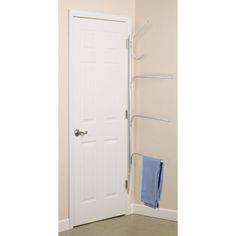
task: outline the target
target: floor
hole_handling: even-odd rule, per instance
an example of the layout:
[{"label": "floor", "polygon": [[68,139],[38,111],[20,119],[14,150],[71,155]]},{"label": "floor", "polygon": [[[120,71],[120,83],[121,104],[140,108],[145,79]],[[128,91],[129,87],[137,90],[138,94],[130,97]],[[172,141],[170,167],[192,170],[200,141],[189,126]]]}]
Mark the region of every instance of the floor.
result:
[{"label": "floor", "polygon": [[177,236],[177,222],[170,221],[149,217],[137,215],[130,215],[128,216],[123,216],[110,219],[89,224],[76,227],[70,230],[59,233],[59,236]]}]

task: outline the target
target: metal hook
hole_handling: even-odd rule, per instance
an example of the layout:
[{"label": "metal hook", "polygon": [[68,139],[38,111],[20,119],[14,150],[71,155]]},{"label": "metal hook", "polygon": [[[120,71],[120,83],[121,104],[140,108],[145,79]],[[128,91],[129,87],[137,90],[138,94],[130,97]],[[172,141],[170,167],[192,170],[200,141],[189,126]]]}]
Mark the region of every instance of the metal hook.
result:
[{"label": "metal hook", "polygon": [[144,56],[144,54],[143,54],[140,56],[136,56],[134,53],[134,48],[133,44],[134,40],[145,28],[149,23],[149,20],[147,20],[144,24],[140,26],[138,30],[132,35],[130,43],[131,45],[130,44],[131,50],[131,54],[132,58],[134,58],[136,60],[141,60]]},{"label": "metal hook", "polygon": [[146,22],[140,26],[136,32],[132,35],[132,39],[135,39],[147,26],[148,25],[150,24],[149,20],[146,20]]},{"label": "metal hook", "polygon": [[142,55],[138,57],[139,56],[135,56],[133,46],[133,41],[130,43],[132,44],[131,47],[132,47],[131,54],[132,58],[134,58],[136,60],[141,60],[144,56],[144,54],[142,54]]}]

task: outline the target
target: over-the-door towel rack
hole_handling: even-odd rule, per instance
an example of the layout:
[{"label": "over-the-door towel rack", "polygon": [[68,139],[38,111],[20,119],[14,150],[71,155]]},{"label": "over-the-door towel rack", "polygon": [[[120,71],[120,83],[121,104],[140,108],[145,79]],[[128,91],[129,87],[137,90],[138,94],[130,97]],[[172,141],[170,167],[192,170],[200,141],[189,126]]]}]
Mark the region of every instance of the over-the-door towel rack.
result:
[{"label": "over-the-door towel rack", "polygon": [[[150,156],[151,155],[146,155],[141,153],[135,152],[134,153],[133,152],[131,156],[131,160],[133,163],[133,159],[136,155],[137,156],[142,158],[146,156]],[[166,161],[162,160],[160,161],[163,162],[165,164],[167,164]]]},{"label": "over-the-door towel rack", "polygon": [[132,139],[132,124],[135,119],[135,118],[139,118],[156,121],[168,123],[172,122],[168,119],[160,117],[154,117],[146,115],[138,114],[132,114],[133,86],[133,82],[139,79],[164,80],[173,79],[173,75],[155,74],[150,74],[132,75],[132,59],[136,60],[140,60],[144,58],[144,54],[141,54],[141,56],[136,56],[134,52],[134,40],[140,33],[144,31],[145,28],[151,23],[147,20],[135,33],[130,35],[127,39],[128,57],[128,109],[127,113],[128,125],[128,168],[127,191],[129,191],[130,187],[130,179],[131,171],[132,159],[134,155],[145,156],[140,153],[134,152],[132,153],[131,141]]},{"label": "over-the-door towel rack", "polygon": [[132,77],[132,81],[139,79],[172,79],[174,78],[170,75],[166,75],[154,74],[145,74],[141,75],[137,75]]}]

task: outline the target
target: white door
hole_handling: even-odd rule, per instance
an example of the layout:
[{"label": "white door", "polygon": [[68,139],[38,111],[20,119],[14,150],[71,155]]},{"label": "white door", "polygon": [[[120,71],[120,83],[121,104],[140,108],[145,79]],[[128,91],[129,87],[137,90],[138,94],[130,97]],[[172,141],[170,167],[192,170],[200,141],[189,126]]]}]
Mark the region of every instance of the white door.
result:
[{"label": "white door", "polygon": [[127,75],[128,71],[126,40],[128,33],[128,23],[124,21],[108,20],[104,17],[100,18],[96,17],[93,18],[79,14],[73,11],[70,17],[70,38],[69,51],[70,83],[69,87],[70,113],[70,123],[69,127],[70,143],[70,191],[71,211],[70,215],[72,222],[72,226],[83,224],[107,218],[126,214],[127,196],[125,185],[125,181],[127,177],[127,120],[124,113],[127,109]]}]

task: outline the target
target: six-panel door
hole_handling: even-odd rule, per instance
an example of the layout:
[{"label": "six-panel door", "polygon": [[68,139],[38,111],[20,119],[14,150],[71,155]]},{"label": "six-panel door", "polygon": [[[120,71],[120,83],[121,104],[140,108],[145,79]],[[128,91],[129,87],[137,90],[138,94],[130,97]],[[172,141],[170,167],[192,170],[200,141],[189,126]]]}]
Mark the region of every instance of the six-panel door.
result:
[{"label": "six-panel door", "polygon": [[[70,123],[69,127],[70,131],[70,143],[71,181],[73,208],[73,225],[78,225],[99,220],[124,214],[126,213],[127,195],[125,187],[125,181],[127,174],[127,121],[125,117],[125,111],[127,108],[127,50],[125,42],[128,34],[127,24],[124,22],[78,17],[72,17],[70,24],[70,53],[69,57],[70,75],[70,98]],[[87,134],[75,136],[74,131],[78,129],[83,132],[87,131]]]}]

